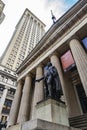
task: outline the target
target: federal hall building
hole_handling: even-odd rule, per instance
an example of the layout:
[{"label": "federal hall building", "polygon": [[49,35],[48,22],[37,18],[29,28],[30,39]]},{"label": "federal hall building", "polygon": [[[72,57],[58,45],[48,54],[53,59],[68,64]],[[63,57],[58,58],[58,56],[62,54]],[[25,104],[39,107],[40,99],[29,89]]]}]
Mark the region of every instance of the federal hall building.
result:
[{"label": "federal hall building", "polygon": [[[7,127],[6,130],[87,130],[87,0],[80,0],[60,18],[55,22],[45,34],[34,49],[31,52],[23,62],[17,70],[18,77],[17,82],[17,88],[11,109]],[[44,80],[39,81],[41,82],[36,82],[36,79],[39,79],[44,76],[44,69],[49,61],[50,62],[51,62],[53,66],[55,66],[58,72],[62,88],[63,94],[61,97],[60,101],[55,100],[51,98],[45,99],[44,96]]]}]

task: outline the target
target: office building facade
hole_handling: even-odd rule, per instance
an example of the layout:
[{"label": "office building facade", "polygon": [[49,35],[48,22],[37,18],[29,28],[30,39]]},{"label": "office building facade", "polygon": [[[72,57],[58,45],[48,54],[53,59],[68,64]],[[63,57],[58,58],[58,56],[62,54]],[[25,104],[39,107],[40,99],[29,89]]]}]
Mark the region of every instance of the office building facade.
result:
[{"label": "office building facade", "polygon": [[9,115],[10,109],[12,104],[13,98],[14,100],[14,95],[16,90],[16,86],[17,76],[15,72],[9,69],[4,66],[0,65],[0,121],[5,122],[7,119]]}]

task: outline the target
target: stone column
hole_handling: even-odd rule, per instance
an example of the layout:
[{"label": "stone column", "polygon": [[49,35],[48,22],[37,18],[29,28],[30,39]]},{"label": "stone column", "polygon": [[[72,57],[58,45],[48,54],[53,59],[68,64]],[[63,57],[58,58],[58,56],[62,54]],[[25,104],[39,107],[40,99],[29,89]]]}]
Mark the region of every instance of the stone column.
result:
[{"label": "stone column", "polygon": [[27,121],[29,119],[30,105],[30,97],[31,89],[31,85],[32,79],[31,81],[31,76],[29,73],[25,78],[25,83],[24,84],[22,97],[20,107],[18,118],[17,122],[20,123]]},{"label": "stone column", "polygon": [[3,107],[7,94],[8,90],[6,89],[4,89],[3,92],[3,94],[0,101],[0,118],[1,120],[1,115]]},{"label": "stone column", "polygon": [[[43,89],[44,83],[43,85],[43,80],[39,81],[41,82],[36,82],[35,84],[34,97],[33,102],[33,106],[32,110],[33,108],[32,113],[32,117],[30,118],[35,119],[36,117],[36,104],[44,99],[44,94]],[[39,67],[36,68],[36,79],[41,79],[39,78],[43,77],[43,69],[42,68],[43,66],[41,64],[37,66]]]},{"label": "stone column", "polygon": [[87,97],[87,55],[81,44],[77,39],[74,39],[70,41],[70,47],[75,61],[79,75],[84,88],[86,95]]},{"label": "stone column", "polygon": [[11,108],[9,117],[8,124],[7,126],[11,126],[15,124],[16,124],[17,119],[19,110],[20,104],[22,93],[22,81],[20,81],[22,80],[18,81],[17,89],[15,95]]},{"label": "stone column", "polygon": [[67,108],[68,106],[69,117],[75,116],[76,115],[80,115],[81,113],[78,102],[76,98],[75,91],[74,90],[74,86],[73,88],[71,81],[67,78],[67,74],[66,76],[62,71],[59,59],[56,53],[54,53],[54,54],[50,56],[50,58],[52,65],[56,67],[60,78],[61,84],[63,91],[64,94],[64,98],[66,102]]},{"label": "stone column", "polygon": [[[54,53],[50,56],[50,60],[53,66],[55,66],[58,72],[61,83],[61,84],[63,88],[61,89],[64,89],[65,84],[63,76],[63,71],[62,73],[60,62],[58,57],[56,53]],[[65,91],[64,90],[64,92],[65,92]]]}]

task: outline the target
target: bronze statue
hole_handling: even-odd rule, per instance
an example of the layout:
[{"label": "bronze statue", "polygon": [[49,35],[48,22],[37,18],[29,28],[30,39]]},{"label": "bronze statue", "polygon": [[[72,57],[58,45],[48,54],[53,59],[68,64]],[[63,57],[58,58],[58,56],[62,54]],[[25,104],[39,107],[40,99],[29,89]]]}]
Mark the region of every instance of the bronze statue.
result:
[{"label": "bronze statue", "polygon": [[44,70],[44,76],[39,79],[35,80],[39,82],[43,79],[44,79],[45,88],[44,86],[45,91],[44,89],[45,95],[45,99],[49,97],[50,97],[54,99],[59,100],[61,96],[62,94],[63,96],[62,89],[59,77],[57,70],[55,66],[54,65],[53,67],[51,62],[48,62],[47,65]]}]

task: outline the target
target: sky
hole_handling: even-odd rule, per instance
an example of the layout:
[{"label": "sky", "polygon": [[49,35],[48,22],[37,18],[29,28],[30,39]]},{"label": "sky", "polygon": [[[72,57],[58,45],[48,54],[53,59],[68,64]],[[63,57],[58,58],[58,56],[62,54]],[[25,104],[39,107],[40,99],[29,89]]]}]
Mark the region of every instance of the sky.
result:
[{"label": "sky", "polygon": [[15,27],[17,24],[22,15],[26,8],[27,8],[42,21],[44,22],[46,26],[45,30],[47,31],[51,26],[53,23],[51,17],[51,11],[52,9],[54,16],[55,14],[56,19],[60,18],[65,12],[75,4],[78,0],[1,0],[4,2],[5,6],[3,11],[5,15],[6,15],[4,20],[0,26],[0,58],[1,56],[5,50],[12,36],[15,29]]}]

